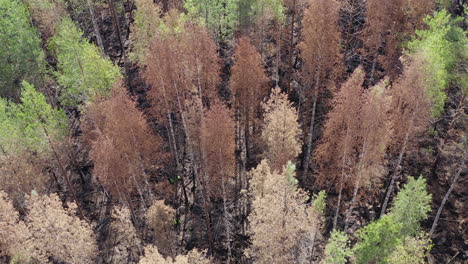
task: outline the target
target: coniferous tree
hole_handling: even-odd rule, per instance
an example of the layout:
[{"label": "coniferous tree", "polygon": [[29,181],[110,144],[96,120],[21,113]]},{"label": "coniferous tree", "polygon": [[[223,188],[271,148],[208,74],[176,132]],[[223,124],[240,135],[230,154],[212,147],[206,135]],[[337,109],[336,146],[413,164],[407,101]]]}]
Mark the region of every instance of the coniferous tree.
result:
[{"label": "coniferous tree", "polygon": [[179,255],[174,258],[169,257],[165,258],[161,255],[156,247],[152,246],[146,246],[144,251],[146,251],[144,255],[138,263],[141,264],[152,264],[156,263],[161,264],[207,264],[211,263],[210,259],[206,258],[204,255],[204,253],[196,249],[192,250],[185,255]]},{"label": "coniferous tree", "polygon": [[364,79],[364,72],[360,66],[343,85],[334,97],[334,107],[328,115],[328,119],[325,124],[322,138],[316,150],[316,160],[320,166],[320,173],[317,178],[317,183],[322,186],[330,186],[339,192],[338,200],[334,220],[334,226],[336,226],[338,214],[340,209],[343,189],[351,189],[355,184],[355,179],[356,164],[358,160],[358,154],[356,150],[359,148],[359,137],[361,136],[359,132],[359,116],[361,105],[362,86]]},{"label": "coniferous tree", "polygon": [[279,88],[275,88],[267,101],[262,104],[264,115],[263,121],[262,138],[265,143],[267,148],[265,156],[271,168],[278,171],[281,170],[288,161],[294,161],[300,152],[301,143],[300,136],[300,129],[299,124],[297,121],[297,113],[287,98],[287,95],[281,92]]},{"label": "coniferous tree", "polygon": [[39,196],[33,193],[29,201],[29,211],[26,220],[26,224],[32,235],[32,240],[38,252],[38,258],[41,263],[46,263],[49,257],[58,261],[70,263],[80,263],[84,264],[93,262],[97,254],[97,245],[94,233],[90,225],[76,216],[76,204],[72,203],[68,203],[67,209],[63,208],[62,203],[56,193],[49,196]]},{"label": "coniferous tree", "polygon": [[141,252],[141,241],[133,224],[131,218],[131,213],[129,209],[125,206],[121,206],[116,208],[112,212],[112,222],[110,226],[111,232],[111,236],[109,240],[111,243],[111,254],[109,262],[113,264],[124,263],[136,263],[136,261]]},{"label": "coniferous tree", "polygon": [[66,15],[65,4],[64,0],[25,0],[25,2],[28,6],[31,13],[32,18],[34,19],[41,34],[44,39],[47,39],[53,36],[56,32],[56,30],[62,19]]},{"label": "coniferous tree", "polygon": [[282,172],[272,171],[266,161],[262,161],[251,173],[252,177],[251,184],[251,193],[253,197],[252,206],[252,211],[249,216],[250,230],[252,237],[252,245],[247,254],[254,259],[256,263],[286,263],[297,262],[296,253],[299,249],[300,241],[304,238],[303,236],[312,233],[310,229],[318,227],[310,224],[314,220],[311,214],[314,208],[306,205],[308,195],[302,190],[297,187],[297,181],[294,176],[295,168],[293,164],[289,162]]},{"label": "coniferous tree", "polygon": [[230,87],[232,91],[237,120],[240,127],[240,134],[242,132],[245,151],[249,158],[249,153],[252,148],[252,136],[258,131],[259,125],[259,120],[261,116],[261,103],[267,94],[267,83],[268,79],[265,74],[261,57],[247,37],[242,37],[238,42],[234,55],[234,65],[231,70],[232,72],[230,82]]},{"label": "coniferous tree", "polygon": [[29,11],[23,2],[16,0],[1,0],[0,5],[0,37],[0,96],[18,99],[20,89],[22,81],[27,81],[36,85],[40,84],[45,70],[45,65],[44,54],[41,48],[41,42],[37,30],[30,24]]},{"label": "coniferous tree", "polygon": [[143,192],[148,189],[147,184],[147,177],[145,169],[155,165],[155,158],[159,159],[158,163],[165,159],[161,147],[162,141],[160,137],[152,133],[142,113],[136,108],[135,104],[126,93],[125,88],[118,84],[114,88],[113,93],[110,98],[90,105],[86,110],[84,122],[84,136],[90,147],[90,156],[94,163],[93,173],[110,193],[116,197],[126,199],[135,189],[144,203]]},{"label": "coniferous tree", "polygon": [[350,242],[348,236],[343,232],[337,230],[333,230],[326,246],[325,253],[326,258],[325,259],[325,263],[330,264],[346,264],[348,258],[352,256],[352,251],[349,246]]},{"label": "coniferous tree", "polygon": [[120,75],[119,68],[114,65],[110,60],[102,57],[97,47],[85,40],[82,33],[70,18],[64,18],[58,27],[57,32],[53,38],[51,38],[49,46],[57,58],[57,66],[58,70],[55,74],[58,82],[61,87],[61,101],[65,106],[76,107],[80,103],[86,101],[92,101],[97,98],[109,95],[114,84]]},{"label": "coniferous tree", "polygon": [[305,12],[303,22],[304,27],[303,32],[304,40],[299,44],[304,62],[303,74],[307,84],[309,87],[304,95],[307,99],[308,107],[304,107],[311,112],[306,114],[309,125],[306,133],[304,133],[307,144],[303,162],[304,174],[307,174],[312,153],[312,144],[314,136],[314,127],[316,120],[316,111],[319,96],[330,80],[341,70],[340,55],[340,34],[338,26],[339,12],[340,4],[335,0],[312,0],[309,7]]},{"label": "coniferous tree", "polygon": [[155,239],[156,240],[155,244],[158,249],[162,254],[167,255],[173,255],[176,240],[173,226],[174,228],[175,211],[172,207],[165,205],[163,200],[158,200],[153,202],[151,206],[148,209],[145,216],[149,227],[152,231]]}]

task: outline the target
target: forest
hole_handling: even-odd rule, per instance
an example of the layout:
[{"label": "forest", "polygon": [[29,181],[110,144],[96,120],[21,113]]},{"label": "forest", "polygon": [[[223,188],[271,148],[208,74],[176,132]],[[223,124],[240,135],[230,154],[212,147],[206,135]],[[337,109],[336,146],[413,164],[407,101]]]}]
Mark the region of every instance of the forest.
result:
[{"label": "forest", "polygon": [[459,0],[0,0],[0,263],[11,264],[113,264],[124,263],[147,264],[283,264],[296,263],[341,264],[378,264],[468,263],[468,179],[467,175],[468,85],[467,2]]}]

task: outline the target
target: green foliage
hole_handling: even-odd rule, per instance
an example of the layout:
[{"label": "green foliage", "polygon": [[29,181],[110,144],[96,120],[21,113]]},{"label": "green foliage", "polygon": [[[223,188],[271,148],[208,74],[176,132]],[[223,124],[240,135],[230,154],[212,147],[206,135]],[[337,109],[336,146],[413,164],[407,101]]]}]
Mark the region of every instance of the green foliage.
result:
[{"label": "green foliage", "polygon": [[27,82],[23,82],[23,86],[21,94],[21,104],[16,104],[0,98],[0,145],[5,152],[11,154],[23,151],[29,151],[37,153],[45,153],[49,151],[49,140],[61,140],[67,134],[67,117],[63,110],[54,109],[47,103],[43,94],[35,90],[33,86]]},{"label": "green foliage", "polygon": [[432,114],[435,118],[442,113],[447,96],[445,90],[451,81],[455,78],[453,70],[460,58],[466,55],[467,42],[464,31],[457,24],[460,19],[452,19],[450,15],[445,9],[435,13],[433,17],[429,16],[424,20],[429,29],[421,30],[417,30],[416,34],[416,38],[408,43],[410,53],[420,53],[425,61],[425,71],[429,74],[427,87],[428,93],[433,103]]},{"label": "green foliage", "polygon": [[358,235],[359,242],[353,248],[357,263],[393,263],[388,261],[388,257],[404,243],[409,238],[417,234],[420,227],[420,221],[426,219],[430,208],[431,195],[426,190],[426,180],[420,176],[417,180],[410,176],[408,182],[398,194],[391,209],[391,213],[359,230]]},{"label": "green foliage", "polygon": [[403,243],[398,245],[388,259],[387,262],[391,264],[426,264],[425,258],[425,254],[431,249],[431,244],[428,238],[423,236],[422,238],[416,237],[407,237]]},{"label": "green foliage", "polygon": [[323,214],[324,211],[326,207],[326,192],[323,190],[316,195],[315,195],[312,203],[315,210],[321,214]]},{"label": "green foliage", "polygon": [[73,22],[69,18],[65,18],[60,25],[57,34],[51,39],[50,46],[51,50],[56,54],[58,62],[58,70],[55,74],[62,89],[61,94],[61,100],[64,105],[72,107],[76,107],[80,102],[85,101],[92,100],[100,96],[105,96],[109,95],[114,83],[120,75],[119,68],[112,63],[109,59],[101,57],[100,53],[97,47],[86,40],[82,37],[82,33]]},{"label": "green foliage", "polygon": [[160,15],[161,12],[158,5],[154,4],[152,0],[140,0],[136,1],[137,7],[135,14],[135,19],[132,25],[132,36],[133,50],[130,54],[130,59],[138,62],[143,65],[145,65],[146,51],[151,41],[156,34],[158,29],[161,22]]},{"label": "green foliage", "polygon": [[236,29],[238,20],[237,17],[238,0],[185,0],[184,6],[188,12],[188,17],[196,19],[203,25],[209,28],[219,39],[223,40],[231,38],[233,33]]},{"label": "green foliage", "polygon": [[395,221],[402,224],[402,228],[401,231],[403,236],[411,236],[416,234],[419,230],[420,224],[419,226],[420,221],[425,220],[428,216],[428,214],[431,210],[431,195],[426,190],[426,180],[420,176],[417,180],[410,176],[408,182],[400,192],[398,193],[391,211]]},{"label": "green foliage", "polygon": [[357,237],[358,235],[359,242],[355,245],[353,249],[356,259],[356,263],[360,264],[375,263],[386,263],[385,260],[392,252],[397,245],[401,242],[401,223],[395,222],[393,216],[389,215],[385,215],[380,219],[371,223],[358,231]]},{"label": "green foliage", "polygon": [[333,230],[326,246],[325,251],[326,258],[324,263],[331,264],[343,264],[347,263],[347,258],[352,256],[352,251],[349,245],[349,240],[348,236],[344,232],[337,230]]},{"label": "green foliage", "polygon": [[0,96],[6,96],[13,97],[18,95],[23,80],[33,83],[39,84],[45,69],[45,65],[44,54],[41,48],[41,42],[37,30],[31,25],[28,10],[22,2],[17,0],[0,0],[0,92]]}]

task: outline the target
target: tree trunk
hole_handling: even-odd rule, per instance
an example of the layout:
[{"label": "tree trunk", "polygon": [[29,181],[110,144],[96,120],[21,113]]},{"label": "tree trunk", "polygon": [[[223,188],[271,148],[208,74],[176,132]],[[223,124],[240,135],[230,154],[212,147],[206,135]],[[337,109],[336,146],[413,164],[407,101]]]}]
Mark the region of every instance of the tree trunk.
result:
[{"label": "tree trunk", "polygon": [[110,8],[114,26],[115,30],[117,34],[120,46],[121,52],[120,57],[122,58],[126,58],[124,46],[123,39],[120,27],[120,23],[119,23],[115,6],[114,1],[115,0],[108,0],[108,3]]},{"label": "tree trunk", "polygon": [[313,137],[314,123],[315,123],[316,109],[318,94],[320,80],[319,79],[319,73],[320,69],[319,69],[316,74],[316,80],[314,90],[314,97],[313,101],[312,110],[310,121],[309,133],[308,134],[307,145],[306,154],[304,158],[303,167],[304,170],[303,173],[304,176],[307,176],[308,171],[309,167],[311,153]]},{"label": "tree trunk", "polygon": [[407,143],[409,139],[409,135],[411,130],[411,124],[410,127],[407,132],[400,151],[397,163],[395,169],[395,171],[392,176],[391,181],[388,188],[380,214],[381,218],[385,213],[391,194],[392,193],[395,180],[398,178],[400,171],[400,167],[402,162],[403,156],[406,150]]},{"label": "tree trunk", "polygon": [[296,0],[293,0],[292,12],[291,17],[290,37],[289,49],[288,68],[288,80],[287,89],[286,93],[289,93],[291,86],[292,77],[293,69],[293,65],[292,60],[293,54],[294,34],[295,15],[296,13]]},{"label": "tree trunk", "polygon": [[344,177],[345,173],[344,169],[345,169],[346,160],[347,150],[347,145],[349,134],[349,128],[348,126],[346,133],[345,140],[345,144],[343,152],[342,163],[341,176],[339,192],[338,200],[334,218],[333,223],[333,229],[335,229],[336,228],[339,211],[341,204],[342,194]]},{"label": "tree trunk", "polygon": [[87,0],[87,3],[89,11],[90,12],[93,26],[93,28],[96,38],[98,46],[101,52],[101,55],[105,56],[105,51],[101,34],[100,33],[98,24],[95,16],[93,3],[91,1],[93,0]]},{"label": "tree trunk", "polygon": [[227,198],[224,177],[222,179],[222,189],[223,201],[224,221],[226,232],[226,239],[227,255],[227,259],[226,264],[229,264],[231,260],[232,255],[231,242],[231,228],[229,219],[229,213],[227,207]]},{"label": "tree trunk", "polygon": [[438,209],[436,216],[433,223],[429,234],[429,238],[431,238],[437,226],[438,221],[441,213],[450,195],[458,180],[458,179],[462,172],[465,166],[467,154],[468,153],[465,149],[465,153],[463,157],[462,163],[459,168],[455,176],[452,181],[451,185],[444,197],[439,208]]}]

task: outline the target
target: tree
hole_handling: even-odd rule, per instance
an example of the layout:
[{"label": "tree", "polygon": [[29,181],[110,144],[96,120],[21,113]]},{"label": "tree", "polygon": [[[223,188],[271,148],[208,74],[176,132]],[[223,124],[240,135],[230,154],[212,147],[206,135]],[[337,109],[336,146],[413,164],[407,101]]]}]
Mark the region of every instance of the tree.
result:
[{"label": "tree", "polygon": [[392,132],[390,114],[391,99],[390,94],[386,87],[389,81],[385,80],[377,85],[367,90],[363,95],[363,104],[358,122],[360,122],[359,127],[360,133],[359,141],[360,146],[359,155],[359,159],[356,170],[356,176],[353,196],[350,207],[346,213],[345,222],[345,231],[347,230],[349,217],[354,207],[358,194],[359,188],[373,186],[381,181],[385,173],[385,155],[391,138]]},{"label": "tree", "polygon": [[355,150],[359,148],[359,117],[361,106],[362,85],[364,81],[364,72],[360,66],[343,85],[334,97],[333,102],[334,107],[328,115],[328,118],[324,126],[322,138],[315,152],[315,158],[320,166],[320,173],[317,177],[317,183],[321,186],[330,185],[339,192],[338,200],[334,220],[334,226],[336,226],[338,214],[340,208],[343,189],[349,189],[355,185],[356,178],[354,177],[359,154]]},{"label": "tree", "polygon": [[297,119],[297,112],[287,98],[287,95],[281,92],[279,88],[275,88],[267,101],[262,104],[264,115],[264,126],[262,132],[262,139],[265,141],[267,148],[265,156],[271,168],[278,171],[283,168],[288,161],[294,161],[301,150],[300,129]]},{"label": "tree", "polygon": [[49,196],[41,196],[34,194],[29,198],[29,212],[26,219],[26,224],[32,235],[33,242],[38,251],[41,258],[41,263],[46,263],[49,256],[57,261],[71,263],[92,263],[97,254],[97,246],[94,232],[90,225],[76,216],[76,204],[72,203],[67,203],[67,209],[63,209],[61,201],[57,195],[53,194]]},{"label": "tree", "polygon": [[31,242],[31,234],[23,221],[19,219],[19,215],[13,206],[13,203],[9,199],[6,193],[0,190],[0,256],[7,256],[14,257],[20,261],[29,262],[34,248]]},{"label": "tree", "polygon": [[372,262],[379,263],[390,263],[387,258],[404,243],[405,240],[414,236],[420,227],[420,221],[426,219],[430,210],[431,196],[427,193],[425,180],[421,177],[416,180],[410,176],[408,182],[398,194],[390,213],[371,223],[358,231],[358,242],[353,249],[357,263],[368,263]]},{"label": "tree", "polygon": [[367,4],[366,25],[364,42],[364,46],[368,56],[372,58],[370,77],[371,83],[374,81],[376,67],[378,62],[381,63],[388,76],[393,78],[397,76],[399,72],[399,58],[401,55],[401,45],[405,36],[413,34],[415,29],[420,26],[422,18],[428,14],[432,9],[433,5],[433,1],[427,1],[423,3],[419,1],[409,0],[394,0],[382,2],[377,0],[368,0]]},{"label": "tree", "polygon": [[252,241],[252,246],[247,252],[248,256],[253,257],[256,263],[291,263],[296,262],[296,253],[299,249],[298,247],[305,234],[311,234],[311,228],[316,226],[309,225],[313,219],[308,219],[314,217],[310,215],[314,209],[306,205],[309,196],[302,190],[297,187],[297,181],[294,176],[295,167],[290,161],[284,168],[282,173],[275,171],[272,172],[267,162],[264,160],[251,172],[252,178],[251,182],[252,206],[252,211],[249,218]]},{"label": "tree", "polygon": [[406,236],[416,235],[419,231],[421,221],[426,220],[431,209],[431,203],[432,197],[426,190],[426,180],[420,176],[417,180],[412,177],[409,177],[408,181],[402,190],[398,193],[391,210],[391,214],[394,215],[394,219],[396,222],[403,223],[401,233]]},{"label": "tree", "polygon": [[[137,190],[143,202],[143,187],[147,185],[147,177],[145,169],[155,165],[164,160],[164,155],[161,149],[162,141],[160,137],[152,133],[144,116],[137,108],[135,104],[127,94],[125,89],[120,83],[114,87],[111,97],[89,105],[85,112],[83,129],[85,139],[91,148],[90,157],[94,163],[93,173],[110,193],[116,197],[127,199],[132,192]],[[155,162],[155,158],[160,160]]]},{"label": "tree", "polygon": [[22,81],[27,81],[36,85],[40,84],[45,70],[45,63],[44,54],[41,48],[41,41],[35,28],[31,25],[29,17],[30,15],[25,5],[21,1],[15,0],[0,0],[0,7],[0,42],[0,96],[17,99],[18,97]]},{"label": "tree", "polygon": [[317,104],[319,96],[327,84],[329,79],[331,81],[335,74],[339,73],[341,68],[340,61],[341,57],[340,52],[340,34],[338,26],[339,12],[340,4],[335,0],[313,0],[304,15],[303,27],[303,34],[304,40],[299,44],[304,62],[303,75],[309,88],[305,96],[308,98],[310,106],[305,109],[310,109],[309,128],[307,134],[307,144],[303,162],[304,174],[307,174],[309,167],[310,159],[312,152],[312,146]]},{"label": "tree", "polygon": [[330,264],[347,264],[347,258],[352,257],[352,251],[349,246],[350,242],[348,236],[343,232],[337,230],[333,230],[326,246],[325,253],[326,256],[325,263]]},{"label": "tree", "polygon": [[211,263],[210,260],[204,257],[204,253],[196,249],[194,249],[187,253],[187,255],[179,255],[174,259],[170,258],[172,257],[165,258],[159,253],[157,248],[153,246],[146,246],[145,249],[145,254],[138,263],[141,264],[151,264],[155,263],[162,264],[207,264]]},{"label": "tree", "polygon": [[29,8],[32,17],[36,23],[40,33],[45,40],[53,36],[56,32],[56,30],[61,21],[62,18],[66,16],[65,3],[63,0],[25,0],[25,2]]},{"label": "tree", "polygon": [[446,89],[453,78],[454,69],[459,59],[467,56],[462,54],[466,47],[467,43],[463,29],[457,26],[458,19],[452,19],[450,15],[446,10],[435,13],[433,17],[428,16],[424,21],[427,25],[428,29],[416,31],[416,37],[408,44],[411,54],[418,53],[423,61],[421,70],[427,73],[427,92],[432,104],[432,116],[437,117],[441,115],[444,109],[445,102],[447,98]]},{"label": "tree", "polygon": [[426,257],[426,253],[430,251],[431,247],[430,240],[424,237],[407,237],[404,242],[397,246],[388,258],[387,262],[393,264],[423,264],[427,263],[425,259]]},{"label": "tree", "polygon": [[[218,197],[222,197],[223,201],[223,213],[225,233],[226,238],[225,242],[228,258],[227,263],[231,261],[232,251],[231,247],[232,229],[231,218],[228,207],[231,199],[228,192],[231,188],[229,187],[235,174],[235,127],[231,112],[221,101],[216,101],[207,112],[203,116],[201,131],[200,135],[201,139],[202,167],[203,171],[201,180],[204,194],[204,203],[208,202]],[[208,205],[205,205],[205,210],[209,210]],[[212,230],[207,231],[212,233]],[[211,212],[206,213],[211,214]]]},{"label": "tree", "polygon": [[219,1],[209,0],[185,0],[184,8],[188,11],[188,16],[195,20],[197,20],[203,25],[209,28],[214,33],[215,37],[218,41],[224,41],[230,39],[237,28],[238,18],[237,20],[238,12],[237,13],[238,5],[238,0],[223,0]]},{"label": "tree", "polygon": [[159,250],[165,255],[172,255],[173,249],[174,244],[176,239],[173,231],[175,215],[175,211],[172,207],[165,205],[163,200],[154,201],[148,209],[146,213],[147,224],[153,232],[154,236],[156,240],[156,245]]},{"label": "tree", "polygon": [[415,55],[410,62],[405,62],[406,67],[402,77],[397,81],[392,90],[392,110],[393,138],[391,147],[399,152],[398,158],[382,207],[380,215],[384,215],[388,203],[393,190],[395,180],[399,177],[404,154],[409,146],[420,132],[425,130],[428,123],[431,110],[431,103],[426,90],[427,73],[421,71],[423,62],[419,56]]},{"label": "tree", "polygon": [[17,198],[22,193],[29,193],[31,190],[42,191],[48,179],[47,174],[43,172],[45,167],[52,165],[50,160],[61,162],[54,157],[54,151],[59,151],[60,147],[67,138],[68,130],[68,119],[63,110],[53,108],[46,101],[45,96],[28,83],[23,81],[23,85],[20,102],[22,103],[16,104],[0,98],[0,175],[1,182],[0,187],[9,193],[13,198]]},{"label": "tree", "polygon": [[239,39],[234,55],[234,65],[231,70],[231,78],[229,83],[233,97],[234,104],[236,111],[236,118],[239,123],[241,132],[244,136],[245,150],[248,158],[252,144],[251,139],[258,129],[259,119],[261,116],[261,103],[267,94],[267,85],[268,79],[265,74],[261,57],[248,38],[244,37]]},{"label": "tree", "polygon": [[150,43],[156,34],[161,22],[160,15],[161,17],[161,11],[158,5],[151,0],[136,0],[137,10],[135,16],[135,20],[132,25],[130,38],[131,38],[133,45],[133,50],[130,55],[130,59],[137,62],[142,65],[145,65],[146,57],[146,52]]},{"label": "tree", "polygon": [[110,226],[111,232],[111,237],[108,241],[112,241],[111,246],[112,247],[111,252],[110,263],[135,263],[141,253],[141,241],[137,234],[137,232],[131,220],[130,210],[126,206],[122,206],[115,208],[112,212],[112,221]]},{"label": "tree", "polygon": [[63,105],[71,107],[77,107],[79,103],[83,102],[92,101],[101,96],[105,96],[109,95],[114,84],[120,76],[119,68],[112,63],[109,59],[101,57],[100,53],[97,47],[90,43],[82,37],[83,33],[81,32],[70,18],[64,18],[58,27],[56,35],[50,39],[49,47],[56,56],[58,61],[57,66],[58,70],[55,74],[58,82],[61,87],[61,93],[60,98]]}]

